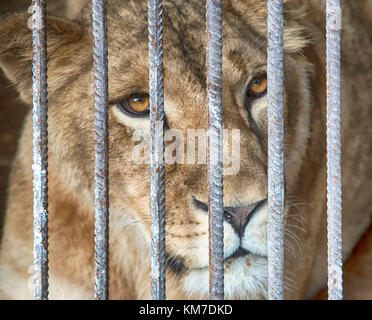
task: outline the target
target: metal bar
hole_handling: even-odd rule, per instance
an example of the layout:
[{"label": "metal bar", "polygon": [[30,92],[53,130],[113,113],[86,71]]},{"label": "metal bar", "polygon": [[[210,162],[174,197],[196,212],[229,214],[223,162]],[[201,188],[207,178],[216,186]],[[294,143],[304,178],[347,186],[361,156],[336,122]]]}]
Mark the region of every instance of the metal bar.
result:
[{"label": "metal bar", "polygon": [[207,102],[209,110],[208,120],[209,124],[209,154],[208,158],[209,170],[209,270],[210,300],[224,300],[224,231],[223,224],[224,220],[223,199],[223,179],[222,156],[222,0],[207,0],[207,80],[208,97]]},{"label": "metal bar", "polygon": [[341,11],[340,0],[327,0],[327,47],[326,51],[327,55],[327,194],[328,244],[328,299],[333,300],[340,300],[343,298],[342,287],[342,196],[341,157],[341,97],[340,93],[341,83],[341,65],[340,61],[341,53]]},{"label": "metal bar", "polygon": [[33,157],[34,161],[33,166],[34,178],[33,182],[34,194],[33,215],[34,213],[34,247],[33,251],[34,259],[34,298],[37,300],[48,300],[48,136],[47,113],[47,55],[46,32],[46,0],[34,0],[32,3],[32,32],[33,54],[33,63],[32,67],[33,75]]},{"label": "metal bar", "polygon": [[284,83],[283,60],[283,0],[268,0],[268,61],[267,65],[268,87],[267,95],[268,99],[268,298],[271,300],[278,300],[283,299],[283,275],[284,253],[284,106],[283,87]]},{"label": "metal bar", "polygon": [[152,298],[155,300],[166,300],[165,275],[166,271],[165,262],[165,176],[164,153],[164,98],[163,75],[163,53],[162,30],[162,0],[149,0],[148,4],[149,42],[149,76],[150,98],[151,139],[151,184],[150,188],[152,223],[151,229],[152,233],[151,278],[152,276]]},{"label": "metal bar", "polygon": [[108,175],[109,167],[108,124],[108,59],[107,36],[107,0],[92,0],[93,32],[94,50],[94,84],[95,118],[94,122],[95,130],[95,233],[95,299],[100,300],[105,300],[109,298],[109,179]]}]

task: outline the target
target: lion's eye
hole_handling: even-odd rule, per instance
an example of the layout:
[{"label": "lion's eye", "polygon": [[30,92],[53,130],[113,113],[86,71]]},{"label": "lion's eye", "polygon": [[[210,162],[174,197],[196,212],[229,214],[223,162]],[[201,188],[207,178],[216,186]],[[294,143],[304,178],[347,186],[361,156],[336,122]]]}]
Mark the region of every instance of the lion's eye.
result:
[{"label": "lion's eye", "polygon": [[149,112],[149,96],[146,94],[135,94],[123,100],[119,103],[119,105],[124,111],[126,113],[132,116],[147,116]]},{"label": "lion's eye", "polygon": [[259,97],[266,93],[267,85],[267,77],[266,75],[262,75],[253,79],[250,83],[248,87],[247,94],[250,97]]}]

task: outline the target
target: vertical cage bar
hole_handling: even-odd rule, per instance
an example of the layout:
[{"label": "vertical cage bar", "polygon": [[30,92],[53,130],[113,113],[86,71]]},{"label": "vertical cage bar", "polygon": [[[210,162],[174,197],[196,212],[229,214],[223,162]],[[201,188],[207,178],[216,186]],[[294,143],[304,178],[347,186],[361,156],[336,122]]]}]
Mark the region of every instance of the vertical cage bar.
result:
[{"label": "vertical cage bar", "polygon": [[284,106],[283,87],[284,83],[283,60],[283,0],[268,0],[268,65],[267,69],[268,81],[268,171],[268,298],[271,300],[278,300],[283,299],[283,275],[284,253]]},{"label": "vertical cage bar", "polygon": [[341,11],[340,0],[327,0],[327,47],[326,51],[327,55],[327,204],[328,234],[328,299],[333,300],[340,300],[343,298],[342,287],[342,203],[341,150],[341,97],[340,93],[341,85],[341,65],[340,61],[341,53]]},{"label": "vertical cage bar", "polygon": [[149,38],[149,76],[150,98],[151,139],[151,182],[150,191],[151,203],[152,225],[151,229],[152,233],[151,278],[152,276],[152,298],[155,300],[166,300],[165,277],[166,270],[165,263],[165,176],[164,153],[164,98],[163,75],[163,42],[162,23],[163,5],[162,0],[149,0],[148,4]]},{"label": "vertical cage bar", "polygon": [[223,179],[222,156],[222,0],[207,0],[207,56],[206,60],[207,64],[207,89],[208,91],[207,102],[209,110],[208,120],[209,124],[209,154],[208,158],[209,170],[209,274],[210,296],[210,300],[224,300],[224,234],[223,223],[224,219],[223,198]]},{"label": "vertical cage bar", "polygon": [[33,157],[34,161],[33,166],[34,178],[33,182],[34,196],[33,213],[34,211],[34,247],[33,251],[34,259],[34,298],[37,300],[48,300],[48,137],[47,114],[47,55],[46,32],[46,0],[33,0],[32,5],[32,31],[33,53],[33,63],[32,67],[33,75]]},{"label": "vertical cage bar", "polygon": [[94,125],[95,129],[95,299],[100,300],[105,300],[109,298],[109,176],[108,178],[109,164],[108,133],[108,66],[107,21],[107,0],[92,0],[93,33],[94,82],[94,93],[95,115]]}]

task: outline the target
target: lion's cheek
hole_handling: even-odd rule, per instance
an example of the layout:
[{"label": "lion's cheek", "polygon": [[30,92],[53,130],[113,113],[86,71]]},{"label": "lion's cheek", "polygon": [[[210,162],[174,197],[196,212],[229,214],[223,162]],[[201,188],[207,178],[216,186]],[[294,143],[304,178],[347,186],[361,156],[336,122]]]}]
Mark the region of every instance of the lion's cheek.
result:
[{"label": "lion's cheek", "polygon": [[267,206],[265,206],[255,215],[247,226],[244,232],[242,239],[242,247],[251,253],[266,257],[267,255]]}]

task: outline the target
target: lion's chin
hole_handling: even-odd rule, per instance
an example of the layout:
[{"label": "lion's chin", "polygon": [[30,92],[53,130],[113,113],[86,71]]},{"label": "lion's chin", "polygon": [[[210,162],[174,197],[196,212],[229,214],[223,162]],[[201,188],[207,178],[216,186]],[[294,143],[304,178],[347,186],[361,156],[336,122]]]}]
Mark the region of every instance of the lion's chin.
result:
[{"label": "lion's chin", "polygon": [[[225,299],[265,299],[267,295],[267,258],[257,255],[249,254],[249,255],[233,259],[226,260],[224,264],[224,289]],[[189,270],[183,277],[184,290],[185,290],[191,299],[208,299],[209,293],[209,270],[208,266],[203,268]]]}]

